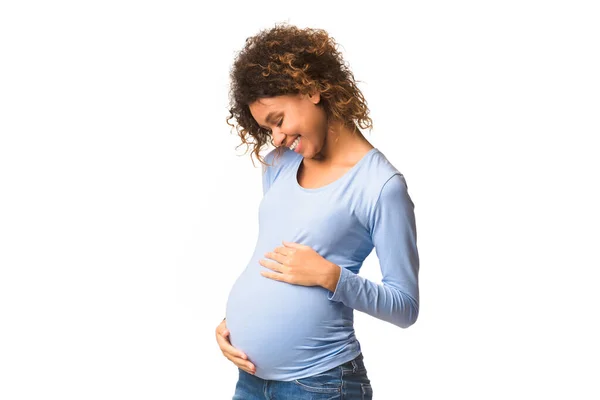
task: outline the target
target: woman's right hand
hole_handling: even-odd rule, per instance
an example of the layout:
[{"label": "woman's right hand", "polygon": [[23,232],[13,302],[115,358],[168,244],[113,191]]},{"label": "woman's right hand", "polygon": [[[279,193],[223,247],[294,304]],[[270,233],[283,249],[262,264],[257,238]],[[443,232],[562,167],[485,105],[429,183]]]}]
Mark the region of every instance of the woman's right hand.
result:
[{"label": "woman's right hand", "polygon": [[232,346],[228,337],[230,332],[227,328],[225,319],[216,327],[216,338],[219,346],[224,356],[232,362],[239,368],[249,373],[254,374],[255,372],[255,366],[249,361],[246,354]]}]

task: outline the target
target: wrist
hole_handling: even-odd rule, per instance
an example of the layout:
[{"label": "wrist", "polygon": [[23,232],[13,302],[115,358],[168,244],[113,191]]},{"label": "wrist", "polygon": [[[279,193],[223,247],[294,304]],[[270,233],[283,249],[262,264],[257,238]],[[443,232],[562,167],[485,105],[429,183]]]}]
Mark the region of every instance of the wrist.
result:
[{"label": "wrist", "polygon": [[325,276],[324,282],[321,286],[327,289],[332,292],[335,292],[341,273],[341,267],[331,262],[328,262],[327,272]]}]

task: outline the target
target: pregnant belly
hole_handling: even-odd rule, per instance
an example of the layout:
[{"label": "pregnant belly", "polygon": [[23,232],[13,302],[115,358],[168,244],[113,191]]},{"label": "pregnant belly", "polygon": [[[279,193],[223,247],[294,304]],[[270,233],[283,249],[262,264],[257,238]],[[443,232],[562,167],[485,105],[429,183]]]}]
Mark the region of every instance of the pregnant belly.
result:
[{"label": "pregnant belly", "polygon": [[230,331],[230,340],[233,346],[244,352],[256,366],[258,376],[276,371],[284,371],[289,372],[315,362],[337,350],[342,342],[348,339],[348,328],[353,322],[342,319],[342,303],[327,300],[328,291],[322,287],[314,286],[310,287],[290,284],[274,280],[261,276],[259,268],[247,268],[233,285],[228,298],[226,310],[227,326]]}]

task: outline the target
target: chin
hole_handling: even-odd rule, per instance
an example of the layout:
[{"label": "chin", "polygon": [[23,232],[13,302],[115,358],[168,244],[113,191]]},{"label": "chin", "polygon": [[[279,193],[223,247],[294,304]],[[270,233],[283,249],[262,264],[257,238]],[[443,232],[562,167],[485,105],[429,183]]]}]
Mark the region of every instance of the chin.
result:
[{"label": "chin", "polygon": [[315,154],[311,157],[308,158],[318,161],[321,161],[323,158],[321,153],[320,152]]}]

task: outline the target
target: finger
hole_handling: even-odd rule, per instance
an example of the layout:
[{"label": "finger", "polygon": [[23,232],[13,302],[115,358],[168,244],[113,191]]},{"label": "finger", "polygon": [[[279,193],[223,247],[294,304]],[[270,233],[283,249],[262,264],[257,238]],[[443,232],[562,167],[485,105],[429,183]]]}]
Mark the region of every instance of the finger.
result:
[{"label": "finger", "polygon": [[299,243],[294,242],[282,241],[282,243],[285,247],[292,248],[299,248],[307,246]]},{"label": "finger", "polygon": [[238,357],[233,357],[227,354],[225,354],[226,358],[227,358],[237,367],[249,373],[255,373],[256,369],[253,363],[251,362]]},{"label": "finger", "polygon": [[225,356],[230,361],[237,367],[249,373],[254,374],[256,370],[254,364],[248,361],[242,359],[238,357],[229,357]]},{"label": "finger", "polygon": [[227,330],[220,335],[219,335],[217,339],[219,346],[224,353],[227,353],[226,356],[229,355],[233,358],[239,358],[247,361],[247,355],[230,344],[228,337],[230,332]]},{"label": "finger", "polygon": [[261,275],[267,278],[279,281],[284,281],[283,276],[283,274],[279,273],[275,273],[263,271],[260,271]]},{"label": "finger", "polygon": [[[226,320],[224,319],[217,328],[217,340],[218,344],[222,351],[225,357],[235,364],[239,368],[251,374],[255,374],[255,366],[250,362],[246,359],[248,358],[246,354],[232,346],[228,338],[230,331],[226,327]],[[224,329],[219,329],[224,326]]]},{"label": "finger", "polygon": [[264,262],[271,262],[273,261],[268,261],[270,260],[274,260],[279,262],[280,258],[281,260],[281,255],[277,253],[273,252],[268,252],[264,254],[265,259],[270,259],[268,260],[261,260]]},{"label": "finger", "polygon": [[285,266],[285,265],[279,262],[275,262],[261,259],[259,263],[263,266],[277,272],[282,272],[282,270]]},{"label": "finger", "polygon": [[256,370],[255,366],[250,362],[245,362],[242,360],[238,363],[234,362],[234,363],[238,368],[242,369],[247,372],[251,374],[254,374]]},{"label": "finger", "polygon": [[242,352],[241,352],[231,345],[225,344],[225,350],[222,346],[223,353],[227,359],[228,359],[238,367],[244,370],[249,373],[254,374],[255,372],[255,367],[253,363],[247,360],[247,356]]},{"label": "finger", "polygon": [[275,248],[273,252],[266,253],[269,254],[274,257],[268,257],[271,258],[281,256],[286,257],[294,251],[292,248],[288,248],[280,246],[280,247]]},{"label": "finger", "polygon": [[284,251],[285,247],[281,246],[279,246],[274,248],[273,253],[282,253]]},{"label": "finger", "polygon": [[215,329],[217,335],[221,335],[223,332],[227,330],[226,320],[225,319],[217,326],[216,331]]}]

